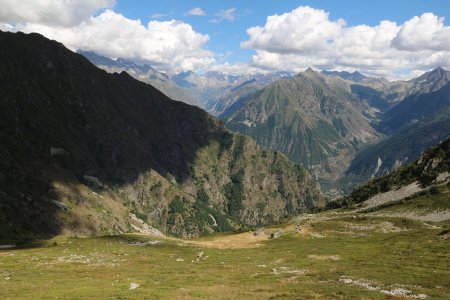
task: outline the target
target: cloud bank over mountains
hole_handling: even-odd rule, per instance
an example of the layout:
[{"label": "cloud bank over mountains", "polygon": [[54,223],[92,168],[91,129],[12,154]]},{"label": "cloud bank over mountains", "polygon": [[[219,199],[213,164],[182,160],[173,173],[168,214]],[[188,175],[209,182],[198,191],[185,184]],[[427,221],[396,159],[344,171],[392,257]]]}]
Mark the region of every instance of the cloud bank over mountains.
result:
[{"label": "cloud bank over mountains", "polygon": [[53,26],[62,26],[64,27],[77,25],[100,10],[113,7],[116,0],[80,0],[76,1],[70,0],[19,0],[0,0],[0,21],[8,23],[18,23],[22,22],[31,23]]},{"label": "cloud bank over mountains", "polygon": [[425,13],[420,16],[416,16],[401,25],[391,21],[382,21],[376,26],[359,25],[355,26],[347,26],[344,19],[329,20],[329,13],[309,7],[300,7],[290,12],[280,15],[269,16],[264,26],[251,27],[247,31],[249,39],[241,43],[242,48],[255,49],[256,53],[252,58],[251,64],[257,67],[270,70],[287,69],[299,71],[311,66],[320,69],[359,70],[367,74],[389,76],[393,69],[409,71],[424,70],[439,66],[450,67],[450,27],[444,25],[444,19],[431,13]]},{"label": "cloud bank over mountains", "polygon": [[[148,63],[160,69],[173,69],[177,71],[194,70],[205,68],[214,62],[214,54],[206,49],[205,44],[209,39],[208,35],[199,33],[193,30],[192,26],[182,21],[173,20],[169,21],[158,21],[154,20],[145,25],[139,20],[129,19],[109,9],[115,3],[110,0],[80,1],[75,6],[74,1],[41,0],[37,4],[32,1],[21,1],[22,8],[27,7],[27,13],[20,14],[20,7],[16,7],[12,0],[0,0],[1,13],[0,18],[0,29],[4,30],[30,32],[37,32],[62,43],[73,50],[80,49],[90,51],[113,58],[119,57]],[[62,15],[50,22],[51,17],[60,14]],[[101,9],[104,9],[97,15],[93,15]],[[9,8],[4,12],[3,7]]]},{"label": "cloud bank over mountains", "polygon": [[[163,21],[153,20],[144,25],[139,19],[130,19],[114,11],[115,0],[57,0],[23,1],[0,0],[0,29],[12,31],[37,32],[61,42],[71,49],[79,49],[91,51],[113,58],[120,57],[150,64],[162,70],[173,69],[177,71],[196,70],[221,70],[236,73],[282,70],[298,72],[310,67],[321,69],[354,71],[358,70],[365,74],[392,78],[409,77],[438,66],[450,68],[450,26],[445,26],[443,18],[427,12],[413,17],[402,24],[387,20],[381,21],[377,26],[359,25],[349,27],[344,19],[332,20],[326,11],[306,6],[302,6],[284,14],[268,16],[264,25],[247,28],[248,39],[242,41],[240,47],[256,51],[249,62],[218,64],[216,59],[220,54],[208,50],[209,35],[195,31],[189,23],[177,20]],[[235,20],[236,8],[217,13],[214,20],[231,22]],[[202,8],[196,7],[187,14],[198,16],[206,15]]]}]

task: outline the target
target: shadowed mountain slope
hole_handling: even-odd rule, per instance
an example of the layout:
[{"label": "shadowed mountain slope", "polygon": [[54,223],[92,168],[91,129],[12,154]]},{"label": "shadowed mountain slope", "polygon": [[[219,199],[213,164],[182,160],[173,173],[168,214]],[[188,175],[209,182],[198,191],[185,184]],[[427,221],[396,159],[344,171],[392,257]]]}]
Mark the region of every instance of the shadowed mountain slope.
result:
[{"label": "shadowed mountain slope", "polygon": [[101,56],[93,52],[81,51],[77,51],[77,53],[81,54],[98,67],[110,73],[114,73],[115,72],[120,73],[124,71],[139,80],[152,85],[161,91],[170,98],[193,105],[200,106],[200,103],[187,91],[180,87],[171,79],[169,75],[158,71],[146,64],[144,65],[139,65],[133,62],[120,58],[116,60],[113,60],[107,57]]},{"label": "shadowed mountain slope", "polygon": [[2,157],[0,164],[0,220],[2,224],[0,239],[51,235],[63,232],[85,234],[122,232],[134,229],[127,213],[132,212],[150,224],[166,232],[184,236],[196,236],[203,233],[274,222],[285,216],[305,211],[323,202],[319,190],[303,169],[290,163],[283,155],[262,150],[249,138],[230,133],[215,119],[199,108],[172,100],[151,86],[136,80],[127,74],[109,74],[95,67],[85,58],[66,49],[63,45],[36,34],[8,33],[0,32],[0,153]]},{"label": "shadowed mountain slope", "polygon": [[396,131],[421,120],[431,116],[445,109],[450,107],[450,83],[447,83],[438,90],[428,93],[420,93],[409,97],[402,101],[383,115],[379,128],[382,132],[391,133]]}]

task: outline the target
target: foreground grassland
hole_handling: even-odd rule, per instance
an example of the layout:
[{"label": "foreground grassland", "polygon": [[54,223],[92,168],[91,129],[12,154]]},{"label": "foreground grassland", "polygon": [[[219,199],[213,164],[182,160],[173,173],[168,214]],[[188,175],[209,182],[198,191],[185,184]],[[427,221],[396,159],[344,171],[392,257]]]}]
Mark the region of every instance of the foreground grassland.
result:
[{"label": "foreground grassland", "polygon": [[302,218],[281,227],[265,229],[265,233],[280,232],[279,238],[270,239],[266,236],[246,233],[208,237],[188,242],[176,239],[159,239],[137,235],[126,235],[91,238],[78,238],[58,237],[50,241],[29,245],[21,249],[0,250],[0,299],[54,298],[67,299],[286,299],[400,299],[412,297],[419,298],[450,299],[450,240],[446,239],[445,231],[449,224],[444,222],[431,225],[407,219],[370,216],[352,213],[332,213],[328,212]]}]

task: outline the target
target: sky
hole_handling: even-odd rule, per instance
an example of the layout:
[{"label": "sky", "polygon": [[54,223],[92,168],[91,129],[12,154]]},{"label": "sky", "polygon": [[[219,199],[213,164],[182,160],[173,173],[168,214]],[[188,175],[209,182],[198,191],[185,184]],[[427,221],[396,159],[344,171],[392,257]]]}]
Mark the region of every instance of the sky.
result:
[{"label": "sky", "polygon": [[0,0],[0,29],[6,31],[38,32],[49,38],[59,41],[72,50],[94,51],[98,54],[114,58],[125,58],[140,63],[147,63],[162,71],[222,71],[228,73],[246,73],[279,71],[300,72],[309,67],[316,69],[358,71],[371,76],[383,76],[390,79],[412,78],[438,66],[450,69],[450,0],[379,0],[375,1],[325,0],[296,1],[292,0],[222,0],[203,0],[199,1],[181,0],[152,1],[146,0]]}]

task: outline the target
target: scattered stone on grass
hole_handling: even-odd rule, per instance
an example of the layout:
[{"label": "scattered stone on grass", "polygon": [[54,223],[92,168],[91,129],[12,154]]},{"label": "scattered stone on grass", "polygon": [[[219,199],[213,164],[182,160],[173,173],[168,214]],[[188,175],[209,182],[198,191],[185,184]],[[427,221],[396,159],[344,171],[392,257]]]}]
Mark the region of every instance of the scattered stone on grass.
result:
[{"label": "scattered stone on grass", "polygon": [[276,275],[285,274],[292,274],[303,275],[307,273],[307,270],[303,269],[297,269],[286,267],[280,267],[277,269],[272,269],[272,273]]},{"label": "scattered stone on grass", "polygon": [[330,260],[337,261],[341,259],[339,255],[308,255],[309,260],[310,259],[319,260]]},{"label": "scattered stone on grass", "polygon": [[271,233],[270,235],[270,239],[275,239],[279,237],[280,237],[281,234],[280,231],[277,230],[277,231]]},{"label": "scattered stone on grass", "polygon": [[129,289],[132,290],[133,290],[139,287],[140,285],[137,283],[130,283],[130,285]]},{"label": "scattered stone on grass", "polygon": [[421,293],[417,294],[413,294],[413,292],[403,287],[395,286],[382,287],[374,284],[367,280],[361,279],[342,278],[338,280],[341,283],[357,286],[373,291],[378,291],[387,295],[404,297],[422,299],[426,299],[427,295]]},{"label": "scattered stone on grass", "polygon": [[84,264],[88,266],[108,266],[113,267],[118,265],[125,260],[118,258],[108,256],[108,255],[101,253],[94,252],[89,254],[89,256],[72,254],[65,256],[58,257],[57,260],[58,263],[73,263]]},{"label": "scattered stone on grass", "polygon": [[163,241],[159,240],[150,240],[152,241],[142,242],[136,242],[128,244],[131,246],[141,246],[152,245],[156,245],[163,244]]},{"label": "scattered stone on grass", "polygon": [[264,231],[264,227],[260,228],[257,228],[253,233],[254,236],[264,236],[266,235]]}]

